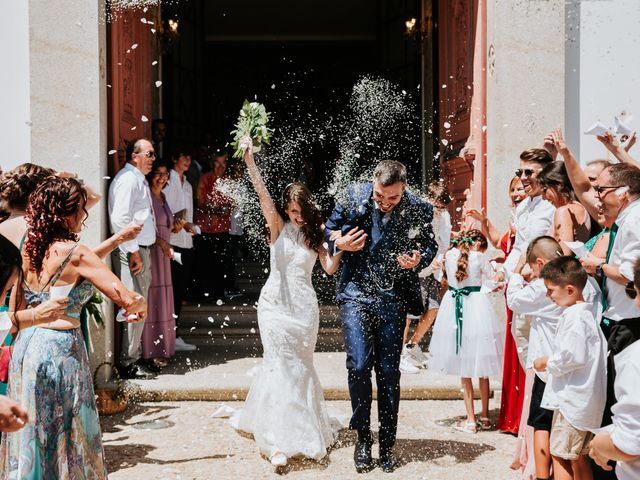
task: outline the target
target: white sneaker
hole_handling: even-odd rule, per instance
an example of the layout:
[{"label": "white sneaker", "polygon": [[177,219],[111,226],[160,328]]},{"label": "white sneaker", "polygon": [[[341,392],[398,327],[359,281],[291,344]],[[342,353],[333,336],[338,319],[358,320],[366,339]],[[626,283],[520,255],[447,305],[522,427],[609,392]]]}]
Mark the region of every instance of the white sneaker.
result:
[{"label": "white sneaker", "polygon": [[402,353],[400,361],[400,372],[408,374],[416,374],[420,372],[420,368],[419,368],[413,364],[408,354]]},{"label": "white sneaker", "polygon": [[403,352],[409,356],[413,364],[422,368],[427,368],[429,359],[417,344],[411,347],[405,345]]},{"label": "white sneaker", "polygon": [[198,348],[195,345],[186,343],[181,337],[177,337],[175,343],[175,351],[194,351]]}]

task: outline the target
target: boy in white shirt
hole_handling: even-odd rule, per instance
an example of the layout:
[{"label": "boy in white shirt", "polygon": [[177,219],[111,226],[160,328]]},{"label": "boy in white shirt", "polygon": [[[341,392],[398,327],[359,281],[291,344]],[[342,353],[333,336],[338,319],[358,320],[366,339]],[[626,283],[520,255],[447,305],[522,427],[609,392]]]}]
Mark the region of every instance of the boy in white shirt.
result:
[{"label": "boy in white shirt", "polygon": [[[640,378],[640,341],[636,341],[622,352],[615,356],[616,376],[614,386],[617,401],[612,408],[612,419],[613,423],[597,434],[591,443],[589,454],[602,469],[609,471],[613,468],[607,464],[609,460],[616,460],[616,475],[619,480],[631,480],[640,478],[640,388],[637,383]],[[636,306],[640,309],[640,259],[634,265],[634,289]],[[627,294],[633,298],[633,293],[628,289]]]},{"label": "boy in white shirt", "polygon": [[[552,346],[556,331],[558,321],[563,312],[562,308],[552,302],[547,296],[547,291],[540,273],[545,264],[562,256],[562,249],[554,238],[547,236],[541,236],[532,241],[518,263],[510,279],[507,289],[507,303],[510,309],[530,322],[529,340],[525,368],[531,369],[536,358],[552,354]],[[534,429],[534,445],[536,472],[536,477],[540,479],[550,478],[551,457],[549,451],[549,441],[553,412],[541,407],[542,398],[545,390],[546,374],[537,371],[531,394],[529,416],[526,420],[528,425]],[[523,268],[528,264],[532,271],[528,283],[523,276]]]},{"label": "boy in white shirt", "polygon": [[554,411],[550,439],[550,446],[555,480],[584,479],[589,480],[593,478],[590,466],[586,457],[589,443],[594,435],[589,431],[599,428],[600,422],[606,399],[606,341],[592,310],[592,306],[584,300],[583,292],[589,276],[575,257],[565,256],[546,263],[541,272],[549,297],[557,305],[565,309],[558,323],[552,355],[539,357],[534,362],[535,371],[547,371],[548,377],[542,407]]}]

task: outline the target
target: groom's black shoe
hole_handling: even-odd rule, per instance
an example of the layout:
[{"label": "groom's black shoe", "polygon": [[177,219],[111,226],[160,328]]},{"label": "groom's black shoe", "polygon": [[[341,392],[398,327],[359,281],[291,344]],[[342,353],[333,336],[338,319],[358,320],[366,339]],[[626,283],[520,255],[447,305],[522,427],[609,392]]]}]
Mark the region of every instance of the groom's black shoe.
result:
[{"label": "groom's black shoe", "polygon": [[356,471],[359,473],[367,472],[373,468],[373,461],[371,453],[371,449],[373,441],[370,434],[367,435],[363,435],[359,433],[354,452],[354,460]]},{"label": "groom's black shoe", "polygon": [[392,473],[398,466],[398,461],[394,454],[392,449],[380,448],[380,452],[379,465],[382,471],[386,473]]}]

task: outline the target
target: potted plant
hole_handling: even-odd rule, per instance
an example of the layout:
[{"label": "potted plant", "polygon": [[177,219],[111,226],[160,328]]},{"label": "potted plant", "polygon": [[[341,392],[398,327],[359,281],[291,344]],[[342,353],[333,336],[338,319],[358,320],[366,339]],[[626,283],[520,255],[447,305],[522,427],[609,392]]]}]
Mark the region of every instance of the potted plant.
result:
[{"label": "potted plant", "polygon": [[113,364],[109,362],[103,362],[95,368],[93,375],[93,382],[96,399],[97,408],[100,415],[110,415],[122,412],[127,409],[129,397],[128,393],[124,387],[123,382],[116,368],[113,369],[116,384],[115,388],[113,387],[98,388],[97,378],[99,371],[103,366],[108,365],[113,367]]}]

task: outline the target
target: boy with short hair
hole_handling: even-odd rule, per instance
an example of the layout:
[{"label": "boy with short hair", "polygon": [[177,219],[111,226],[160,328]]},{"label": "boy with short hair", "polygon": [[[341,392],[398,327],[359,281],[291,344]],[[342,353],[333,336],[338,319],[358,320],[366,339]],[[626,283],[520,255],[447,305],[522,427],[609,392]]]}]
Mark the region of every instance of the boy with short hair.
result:
[{"label": "boy with short hair", "polygon": [[[547,297],[547,290],[539,273],[546,264],[562,255],[562,248],[554,238],[547,236],[541,236],[533,240],[529,245],[525,254],[521,258],[510,279],[507,289],[507,304],[512,311],[530,322],[528,349],[524,369],[531,369],[536,358],[552,354],[552,346],[556,331],[558,320],[564,311]],[[551,457],[549,451],[549,434],[551,427],[553,412],[541,407],[542,398],[545,390],[546,375],[542,372],[536,372],[532,389],[529,415],[526,423],[534,429],[534,445],[536,472],[536,478],[545,479],[550,477]],[[528,283],[523,276],[523,268],[528,264],[531,270],[531,277]]]},{"label": "boy with short hair", "polygon": [[[617,374],[615,379],[614,388],[617,401],[612,408],[612,424],[596,435],[591,444],[589,454],[603,470],[612,470],[611,466],[607,465],[609,460],[616,460],[616,475],[619,480],[631,480],[640,478],[640,390],[638,383],[640,376],[640,341],[636,341],[622,352],[615,356],[614,360]],[[633,291],[628,286],[627,291],[628,296],[633,298],[635,291],[635,303],[640,309],[640,259],[634,265],[634,274]]]},{"label": "boy with short hair", "polygon": [[554,342],[552,355],[539,357],[534,362],[535,371],[548,371],[547,385],[541,407],[554,411],[550,437],[550,446],[555,480],[592,479],[591,468],[585,455],[593,435],[590,430],[598,429],[606,398],[606,341],[592,310],[592,305],[585,301],[583,294],[589,276],[575,257],[565,256],[549,262],[540,270],[549,298],[557,305],[565,309],[560,318]]}]

